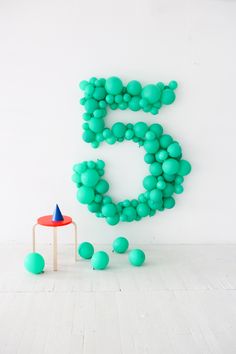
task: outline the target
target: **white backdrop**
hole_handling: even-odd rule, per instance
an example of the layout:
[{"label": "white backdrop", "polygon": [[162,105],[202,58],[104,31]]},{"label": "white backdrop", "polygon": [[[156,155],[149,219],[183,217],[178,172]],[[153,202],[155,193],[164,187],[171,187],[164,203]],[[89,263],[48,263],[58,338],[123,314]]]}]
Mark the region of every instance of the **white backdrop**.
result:
[{"label": "white backdrop", "polygon": [[[30,242],[32,224],[38,216],[52,212],[56,201],[64,213],[72,215],[78,223],[80,239],[106,243],[111,241],[115,235],[124,234],[135,243],[196,243],[235,242],[235,187],[236,175],[235,146],[236,110],[235,101],[236,69],[235,35],[236,1],[209,1],[127,0],[113,1],[109,0],[91,1],[56,0],[26,1],[0,0],[0,40],[1,44],[0,65],[0,111],[1,127],[0,134],[1,174],[0,195],[1,241]],[[185,179],[185,193],[178,196],[175,208],[138,223],[122,223],[114,227],[106,225],[104,220],[95,217],[76,201],[76,187],[71,181],[72,167],[74,163],[87,159],[103,158],[107,162],[106,177],[110,180],[111,192],[118,199],[136,197],[142,190],[142,179],[147,173],[148,166],[143,162],[144,150],[129,142],[112,146],[103,145],[95,151],[81,139],[83,110],[79,103],[81,93],[78,87],[79,81],[93,76],[106,77],[118,75],[126,82],[135,78],[145,84],[160,81],[168,82],[173,79],[179,82],[176,103],[161,110],[158,116],[150,116],[143,113],[116,112],[107,117],[108,126],[118,120],[126,122],[145,119],[148,123],[160,122],[168,133],[172,135],[181,143],[185,158],[192,162],[193,172]],[[68,240],[69,230],[64,230],[62,238]]]}]

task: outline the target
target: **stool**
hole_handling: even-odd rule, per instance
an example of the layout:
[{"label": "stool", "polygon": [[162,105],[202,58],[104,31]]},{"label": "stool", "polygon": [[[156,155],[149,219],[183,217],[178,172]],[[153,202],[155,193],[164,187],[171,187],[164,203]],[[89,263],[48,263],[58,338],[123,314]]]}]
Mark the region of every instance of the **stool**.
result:
[{"label": "stool", "polygon": [[33,231],[32,235],[33,241],[33,252],[35,252],[35,247],[36,227],[39,225],[43,226],[52,227],[53,229],[53,271],[57,271],[58,267],[57,266],[58,262],[57,261],[57,228],[71,224],[73,224],[74,228],[74,245],[75,261],[77,261],[77,226],[75,222],[73,221],[71,217],[67,216],[63,216],[64,219],[60,221],[52,221],[52,215],[48,215],[38,218],[37,222],[33,227]]}]

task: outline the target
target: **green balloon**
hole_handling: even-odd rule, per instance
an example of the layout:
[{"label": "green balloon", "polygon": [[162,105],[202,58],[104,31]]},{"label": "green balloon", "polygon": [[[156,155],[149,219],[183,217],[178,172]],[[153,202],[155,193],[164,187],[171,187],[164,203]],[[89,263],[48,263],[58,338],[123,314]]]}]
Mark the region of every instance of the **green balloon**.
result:
[{"label": "green balloon", "polygon": [[162,192],[158,189],[153,189],[150,193],[150,198],[153,202],[157,202],[161,200],[162,200]]},{"label": "green balloon", "polygon": [[120,122],[115,123],[112,127],[112,133],[113,133],[115,137],[120,138],[121,138],[125,136],[126,128],[125,124]]},{"label": "green balloon", "polygon": [[85,103],[85,109],[87,112],[88,113],[93,113],[98,107],[98,102],[95,100],[91,98],[92,99],[88,99]]},{"label": "green balloon", "polygon": [[170,144],[171,144],[173,140],[171,136],[166,134],[165,134],[161,136],[160,141],[160,145],[163,149],[167,149]]},{"label": "green balloon", "polygon": [[170,159],[165,160],[162,165],[162,170],[163,168],[164,173],[171,175],[176,174],[178,172],[180,165],[179,167],[179,162],[176,160],[172,158],[168,158]]},{"label": "green balloon", "polygon": [[155,155],[148,153],[146,153],[144,157],[144,161],[148,164],[152,164],[155,160]]},{"label": "green balloon", "polygon": [[106,96],[106,91],[104,87],[96,87],[93,93],[93,97],[97,100],[103,100]]},{"label": "green balloon", "polygon": [[86,171],[82,173],[81,178],[81,182],[87,187],[94,187],[97,183],[98,182],[100,177],[98,173],[95,169],[87,169]]},{"label": "green balloon", "polygon": [[82,186],[78,188],[77,194],[77,198],[80,203],[85,204],[90,204],[94,199],[94,192],[93,188],[85,186]]},{"label": "green balloon", "polygon": [[34,274],[39,274],[43,272],[45,266],[45,262],[44,259],[41,254],[37,253],[29,253],[26,257],[24,261],[24,265],[27,271]]},{"label": "green balloon", "polygon": [[103,179],[101,179],[97,184],[95,189],[96,189],[97,192],[101,194],[105,194],[109,189],[109,185],[107,181]]},{"label": "green balloon", "polygon": [[161,190],[164,190],[166,186],[166,182],[164,181],[158,181],[157,184],[157,188]]},{"label": "green balloon", "polygon": [[106,268],[109,262],[109,257],[107,253],[103,251],[99,251],[95,253],[94,253],[91,259],[91,264],[93,269],[98,270],[102,270]]},{"label": "green balloon", "polygon": [[184,160],[181,160],[179,164],[179,168],[178,173],[180,176],[184,176],[188,175],[191,171],[191,165],[188,161]]},{"label": "green balloon", "polygon": [[121,93],[123,88],[123,85],[121,80],[117,77],[111,77],[106,80],[105,88],[108,93],[109,94],[113,95],[117,95]]},{"label": "green balloon", "polygon": [[156,102],[160,99],[161,95],[161,90],[156,85],[150,84],[146,86],[145,86],[142,91],[142,98],[147,100],[148,102],[152,104]]},{"label": "green balloon", "polygon": [[101,204],[96,202],[93,202],[88,205],[88,210],[93,213],[96,213],[101,211]]},{"label": "green balloon", "polygon": [[139,81],[135,80],[133,80],[129,82],[127,86],[127,91],[130,95],[135,96],[136,96],[140,95],[142,88],[142,87]]},{"label": "green balloon", "polygon": [[149,214],[149,210],[150,210],[147,204],[145,203],[139,203],[137,207],[137,214],[141,217],[145,217]]},{"label": "green balloon", "polygon": [[168,209],[170,209],[174,207],[175,205],[175,201],[173,197],[167,197],[169,198],[164,198],[164,207]]},{"label": "green balloon", "polygon": [[158,140],[153,140],[151,141],[145,141],[144,144],[144,149],[145,149],[147,153],[156,153],[158,150],[160,145],[159,144]]},{"label": "green balloon", "polygon": [[96,118],[94,117],[90,119],[89,123],[89,127],[93,132],[98,133],[102,132],[104,129],[105,124],[103,119],[99,118]]},{"label": "green balloon", "polygon": [[151,164],[149,169],[150,173],[154,176],[158,176],[162,174],[163,170],[162,172],[162,165],[160,163],[156,162],[155,162]]},{"label": "green balloon", "polygon": [[93,142],[95,139],[95,135],[93,131],[89,130],[85,130],[82,136],[83,140],[88,143]]},{"label": "green balloon", "polygon": [[166,105],[168,105],[174,102],[175,98],[175,94],[172,89],[167,88],[163,90],[161,97],[161,102]]},{"label": "green balloon", "polygon": [[166,150],[165,150],[159,150],[156,154],[155,156],[157,161],[159,162],[163,162],[166,158],[167,160],[168,154]]},{"label": "green balloon", "polygon": [[163,191],[163,196],[166,197],[170,197],[174,192],[174,185],[170,183],[166,183],[166,186],[164,190]]},{"label": "green balloon", "polygon": [[116,205],[112,203],[107,203],[109,204],[105,204],[102,208],[102,214],[106,217],[112,217],[116,214],[117,210],[117,209]]},{"label": "green balloon", "polygon": [[177,194],[181,194],[184,190],[183,186],[179,184],[175,185],[175,193]]},{"label": "green balloon", "polygon": [[135,220],[136,216],[137,216],[136,211],[136,209],[135,208],[131,206],[128,206],[123,209],[123,214],[121,214],[125,216],[127,221],[130,222],[134,220]]},{"label": "green balloon", "polygon": [[157,183],[157,181],[155,177],[151,175],[147,176],[146,176],[143,181],[143,185],[145,189],[149,191],[155,188]]},{"label": "green balloon", "polygon": [[129,254],[128,258],[131,265],[136,266],[140,266],[144,263],[145,259],[145,253],[140,249],[134,249],[130,251]]},{"label": "green balloon", "polygon": [[139,105],[140,98],[137,96],[133,97],[132,97],[128,104],[130,109],[133,111],[137,111],[140,110],[140,103]]},{"label": "green balloon", "polygon": [[106,220],[108,224],[113,226],[114,225],[118,224],[119,220],[120,222],[120,218],[119,214],[115,214],[114,216],[106,217]]},{"label": "green balloon", "polygon": [[167,149],[167,151],[170,157],[172,157],[176,158],[180,156],[182,152],[181,148],[179,144],[175,142],[175,143],[170,144]]},{"label": "green balloon", "polygon": [[129,243],[127,239],[123,237],[119,237],[114,240],[112,246],[113,244],[113,250],[117,253],[125,253],[127,250],[129,246]]},{"label": "green balloon", "polygon": [[143,138],[144,138],[146,133],[148,129],[148,127],[146,123],[142,122],[139,122],[134,125],[134,132],[136,136],[136,137]]},{"label": "green balloon", "polygon": [[80,256],[81,257],[85,259],[91,259],[92,255],[93,257],[94,252],[94,248],[92,244],[88,242],[85,242],[81,243],[78,247],[78,253]]}]

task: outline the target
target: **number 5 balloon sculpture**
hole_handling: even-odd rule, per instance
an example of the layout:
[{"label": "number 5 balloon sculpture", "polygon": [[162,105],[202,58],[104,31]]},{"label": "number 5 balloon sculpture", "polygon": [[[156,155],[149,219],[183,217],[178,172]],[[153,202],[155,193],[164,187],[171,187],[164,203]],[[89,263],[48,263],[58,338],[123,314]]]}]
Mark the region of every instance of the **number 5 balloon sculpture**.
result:
[{"label": "number 5 balloon sculpture", "polygon": [[86,111],[83,115],[84,122],[83,127],[84,131],[83,136],[84,141],[91,144],[93,148],[98,148],[101,142],[105,141],[109,144],[131,140],[143,147],[146,152],[144,160],[149,166],[150,174],[144,178],[143,183],[144,191],[136,199],[123,201],[115,203],[110,196],[106,195],[109,189],[109,183],[103,178],[105,164],[103,160],[87,161],[77,164],[73,167],[74,173],[72,179],[78,187],[77,198],[80,203],[88,205],[88,210],[98,217],[105,218],[108,224],[115,225],[120,221],[138,221],[145,216],[153,216],[158,211],[173,208],[175,204],[173,193],[179,194],[183,192],[183,186],[184,176],[190,173],[191,169],[190,163],[182,158],[181,146],[169,135],[163,133],[163,127],[159,124],[153,124],[149,126],[144,122],[138,122],[134,124],[115,123],[111,129],[105,127],[104,119],[108,109],[114,110],[119,109],[124,110],[128,108],[135,112],[141,110],[156,115],[162,105],[168,105],[174,102],[175,98],[174,90],[178,87],[174,80],[165,86],[162,82],[143,86],[137,80],[130,81],[126,87],[118,77],[111,77],[107,79],[98,79],[93,77],[88,81],[82,81],[79,86],[84,92],[84,97],[80,101]]}]

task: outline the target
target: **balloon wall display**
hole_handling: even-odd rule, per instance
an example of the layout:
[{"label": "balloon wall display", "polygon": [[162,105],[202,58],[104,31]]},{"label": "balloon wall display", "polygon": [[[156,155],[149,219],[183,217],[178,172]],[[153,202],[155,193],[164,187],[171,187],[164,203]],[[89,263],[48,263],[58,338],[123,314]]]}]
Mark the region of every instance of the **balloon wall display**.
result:
[{"label": "balloon wall display", "polygon": [[77,198],[80,203],[87,205],[89,211],[101,218],[105,218],[108,224],[115,225],[121,221],[127,222],[138,221],[147,216],[153,216],[159,211],[173,208],[175,204],[174,194],[182,194],[184,177],[190,173],[191,169],[190,163],[182,158],[182,150],[180,144],[169,135],[164,133],[161,125],[156,123],[149,125],[144,122],[138,122],[134,124],[117,122],[110,129],[106,127],[104,120],[108,109],[114,110],[116,109],[137,111],[141,110],[156,115],[162,106],[172,104],[175,99],[174,91],[177,87],[177,82],[171,81],[167,86],[160,82],[156,84],[150,84],[143,87],[138,81],[132,80],[125,87],[119,77],[113,77],[106,79],[92,78],[88,81],[81,81],[80,88],[85,92],[81,102],[86,111],[82,117],[86,121],[83,125],[83,140],[96,149],[103,141],[110,144],[127,140],[133,141],[145,150],[144,161],[149,165],[149,173],[143,180],[143,190],[136,199],[116,202],[107,193],[109,189],[109,182],[104,178],[105,170],[105,162],[101,160],[93,161],[84,161],[73,166],[74,173],[72,179],[78,188]]}]

